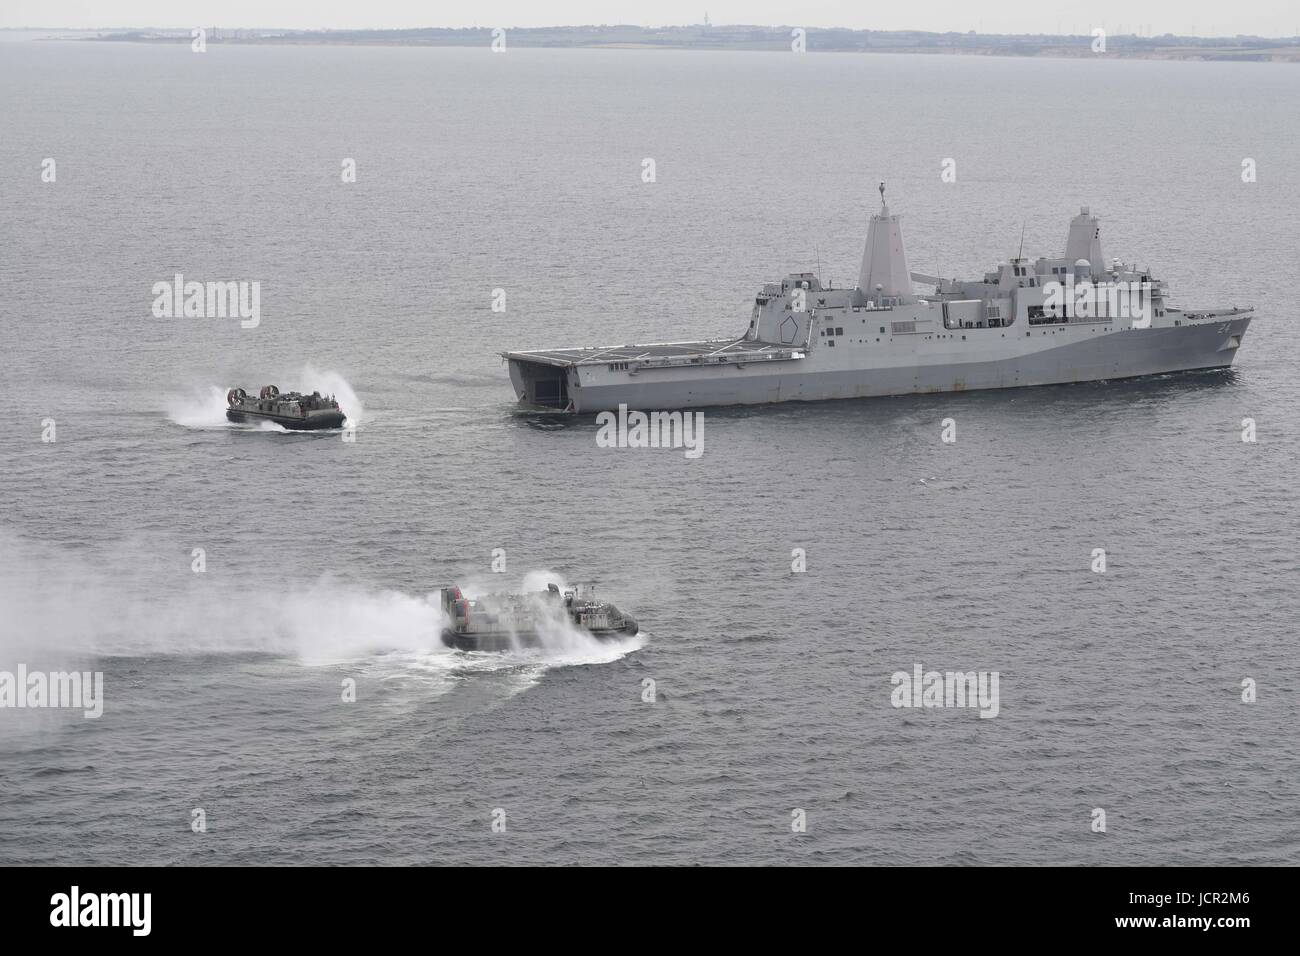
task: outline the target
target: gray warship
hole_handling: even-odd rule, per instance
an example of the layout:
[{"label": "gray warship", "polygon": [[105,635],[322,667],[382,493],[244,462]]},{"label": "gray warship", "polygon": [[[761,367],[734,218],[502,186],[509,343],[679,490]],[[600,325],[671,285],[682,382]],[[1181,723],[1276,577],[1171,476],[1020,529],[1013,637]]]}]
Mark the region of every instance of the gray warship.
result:
[{"label": "gray warship", "polygon": [[[801,272],[764,286],[755,299],[748,329],[739,339],[503,352],[517,400],[524,405],[581,413],[627,408],[639,410],[840,399],[1086,382],[1231,366],[1253,315],[1253,308],[1178,309],[1168,305],[1166,285],[1147,270],[1103,257],[1098,219],[1085,206],[1070,222],[1064,256],[1029,260],[1021,255],[970,281],[909,272],[899,219],[886,204],[881,183],[881,210],[871,217],[856,287],[824,287],[816,274]],[[913,283],[933,289],[929,294],[915,295]]]},{"label": "gray warship", "polygon": [[343,427],[346,415],[333,396],[323,396],[317,391],[308,396],[297,392],[280,393],[276,385],[267,385],[261,389],[256,399],[249,397],[243,388],[231,388],[227,395],[227,419],[233,422],[269,421],[291,430],[312,430]]},{"label": "gray warship", "polygon": [[639,626],[636,620],[609,603],[596,600],[590,588],[570,588],[562,592],[553,582],[543,591],[514,594],[490,594],[474,599],[465,598],[459,587],[448,585],[439,588],[441,607],[449,622],[441,632],[442,642],[449,647],[462,650],[499,652],[541,646],[547,633],[558,634],[566,624],[598,639],[604,640],[638,634]]}]

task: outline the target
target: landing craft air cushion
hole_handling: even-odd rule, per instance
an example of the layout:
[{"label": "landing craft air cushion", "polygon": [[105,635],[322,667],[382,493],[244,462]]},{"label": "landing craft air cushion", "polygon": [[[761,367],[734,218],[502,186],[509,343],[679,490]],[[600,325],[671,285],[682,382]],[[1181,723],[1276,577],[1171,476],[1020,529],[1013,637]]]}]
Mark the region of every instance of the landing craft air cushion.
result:
[{"label": "landing craft air cushion", "polygon": [[447,647],[467,651],[499,652],[543,646],[546,634],[566,627],[601,641],[637,635],[639,622],[612,604],[597,600],[590,586],[561,590],[551,582],[544,591],[515,594],[504,593],[484,595],[476,599],[467,598],[456,585],[439,587],[441,610],[449,621],[440,634],[442,641]]},{"label": "landing craft air cushion", "polygon": [[[1254,312],[1253,308],[1175,309],[1167,305],[1165,285],[1148,271],[1103,258],[1098,220],[1085,206],[1071,221],[1063,257],[1012,258],[977,280],[948,279],[908,272],[899,216],[890,213],[881,183],[881,210],[871,217],[856,287],[825,287],[814,273],[796,273],[764,286],[756,297],[748,329],[739,339],[505,352],[513,388],[521,404],[580,413],[627,408],[655,409],[820,400],[1086,382],[1231,366]],[[1078,309],[1070,295],[1088,288],[1094,301]],[[933,287],[931,295],[915,296],[912,282]],[[1116,293],[1136,290],[1134,310]]]},{"label": "landing craft air cushion", "polygon": [[236,387],[228,390],[226,416],[232,422],[268,421],[291,430],[314,430],[342,427],[347,417],[334,396],[323,396],[318,392],[307,395],[296,392],[282,393],[273,384],[261,388],[258,398],[251,398],[242,388]]}]

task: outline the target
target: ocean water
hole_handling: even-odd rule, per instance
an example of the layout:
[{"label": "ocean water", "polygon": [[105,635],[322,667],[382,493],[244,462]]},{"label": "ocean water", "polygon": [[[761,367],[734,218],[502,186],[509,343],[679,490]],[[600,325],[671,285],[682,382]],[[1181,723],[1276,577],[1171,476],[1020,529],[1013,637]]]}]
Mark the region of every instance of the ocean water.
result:
[{"label": "ocean water", "polygon": [[[102,671],[105,712],[0,709],[0,863],[1247,864],[1300,862],[1297,625],[1300,614],[1293,282],[1299,238],[1300,70],[1286,65],[739,53],[208,46],[15,41],[0,44],[0,345],[5,425],[0,431],[0,669]],[[1261,309],[1232,372],[1058,388],[707,411],[704,454],[596,447],[596,421],[519,413],[500,350],[739,334],[758,286],[796,269],[851,282],[880,180],[902,220],[913,270],[969,276],[1016,252],[1058,255],[1079,205],[1102,217],[1105,253],[1152,265],[1182,306],[1253,304]],[[574,638],[525,655],[469,655],[441,648],[432,589],[447,580],[482,589],[544,579],[590,581],[643,623],[637,639],[604,646]],[[267,383],[336,391],[356,424],[355,440],[225,425],[224,390]],[[153,318],[153,285],[174,277],[260,282],[261,321]],[[999,711],[893,708],[891,673],[924,669],[999,672]],[[942,419],[957,421],[957,442],[940,441]]]}]

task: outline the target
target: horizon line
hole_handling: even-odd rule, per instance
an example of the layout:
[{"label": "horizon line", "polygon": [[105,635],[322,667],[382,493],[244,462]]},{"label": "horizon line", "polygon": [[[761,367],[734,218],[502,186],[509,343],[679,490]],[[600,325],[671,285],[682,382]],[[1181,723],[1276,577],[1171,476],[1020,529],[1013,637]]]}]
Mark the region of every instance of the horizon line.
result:
[{"label": "horizon line", "polygon": [[[289,31],[301,33],[353,33],[408,32],[433,30],[452,31],[490,31],[498,28],[516,31],[544,31],[602,29],[658,30],[752,28],[771,30],[797,29],[855,33],[952,35],[986,37],[1050,37],[1073,38],[1091,36],[1091,29],[1105,29],[1104,22],[1083,33],[1028,32],[1014,33],[951,29],[942,30],[913,28],[883,29],[798,24],[700,23],[648,25],[629,23],[605,23],[555,24],[543,26],[501,26],[481,25],[457,27],[432,25],[408,26],[325,27],[195,24],[182,26],[134,25],[57,27],[32,25],[16,26],[0,26],[0,31],[51,32],[87,32],[188,31],[200,26],[208,29],[254,31]],[[1300,26],[1295,33],[1286,36],[1244,33],[1209,35],[1170,32],[1144,33],[1106,31],[1108,36],[1154,39],[1165,37],[1198,40],[1222,40],[1245,39],[1274,40],[1300,39]]]}]

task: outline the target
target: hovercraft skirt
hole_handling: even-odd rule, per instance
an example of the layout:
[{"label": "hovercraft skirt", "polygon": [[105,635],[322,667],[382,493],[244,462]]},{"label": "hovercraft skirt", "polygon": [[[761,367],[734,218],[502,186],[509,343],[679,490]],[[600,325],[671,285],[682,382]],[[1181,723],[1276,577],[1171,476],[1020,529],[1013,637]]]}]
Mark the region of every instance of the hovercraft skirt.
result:
[{"label": "hovercraft skirt", "polygon": [[342,428],[345,420],[345,415],[337,412],[310,414],[306,417],[293,417],[264,413],[248,412],[231,408],[227,410],[226,414],[229,421],[239,423],[262,421],[268,421],[289,430],[315,430],[337,428]]},{"label": "hovercraft skirt", "polygon": [[[508,652],[513,650],[541,647],[545,643],[537,630],[515,631],[480,631],[464,632],[446,628],[441,631],[442,642],[448,647],[464,651],[493,652]],[[624,627],[591,631],[585,629],[579,632],[599,640],[612,640],[637,634],[640,628],[635,621],[629,621]]]}]

